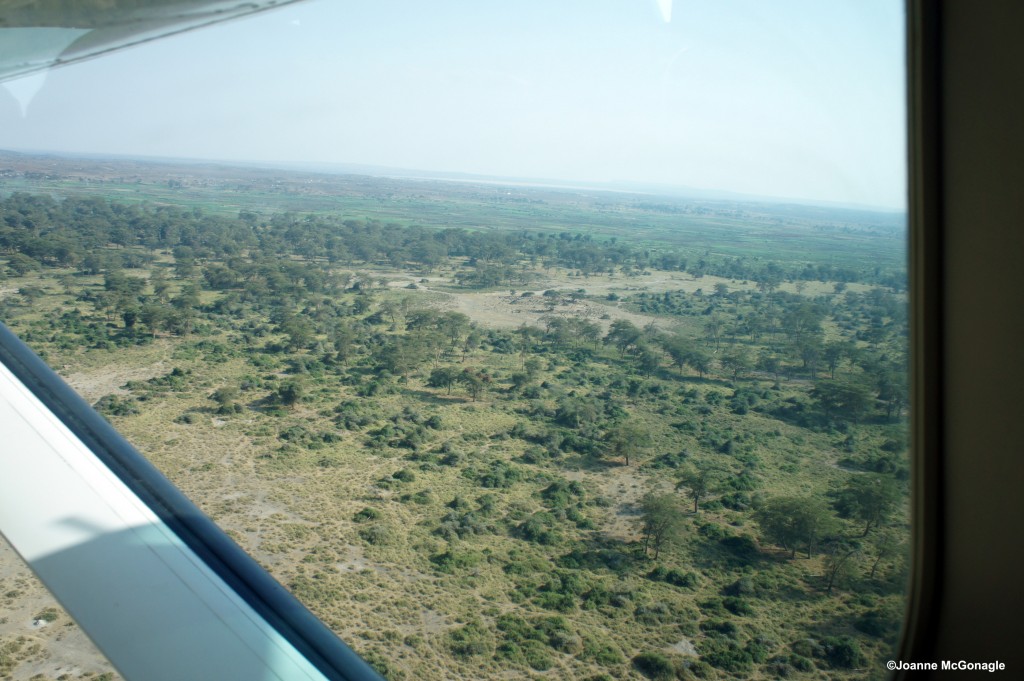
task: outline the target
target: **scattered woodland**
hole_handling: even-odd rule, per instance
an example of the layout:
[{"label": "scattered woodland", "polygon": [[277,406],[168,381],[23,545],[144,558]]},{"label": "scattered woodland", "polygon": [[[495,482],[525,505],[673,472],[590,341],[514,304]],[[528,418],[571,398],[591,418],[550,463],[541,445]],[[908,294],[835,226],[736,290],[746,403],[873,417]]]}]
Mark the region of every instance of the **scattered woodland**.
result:
[{"label": "scattered woodland", "polygon": [[[116,192],[31,191],[21,175],[17,192],[0,186],[0,318],[68,380],[246,550],[389,679],[570,678],[584,679],[881,678],[901,624],[908,567],[907,311],[900,236],[806,228],[808,244],[742,253],[656,240],[530,223],[528,202],[519,225],[487,225],[485,204],[451,203],[480,220],[476,229],[372,212],[241,209],[230,215],[165,200],[126,200]],[[492,324],[458,305],[487,295],[524,322]],[[633,204],[630,222],[652,212],[662,221],[695,214],[647,199]],[[3,634],[0,676],[12,675],[27,644]],[[862,257],[865,246],[884,238],[889,250],[873,261]],[[708,217],[706,241],[731,228]],[[822,240],[835,239],[831,260],[806,255],[822,251]],[[0,579],[8,606],[23,591]],[[600,209],[581,203],[575,225]]]}]

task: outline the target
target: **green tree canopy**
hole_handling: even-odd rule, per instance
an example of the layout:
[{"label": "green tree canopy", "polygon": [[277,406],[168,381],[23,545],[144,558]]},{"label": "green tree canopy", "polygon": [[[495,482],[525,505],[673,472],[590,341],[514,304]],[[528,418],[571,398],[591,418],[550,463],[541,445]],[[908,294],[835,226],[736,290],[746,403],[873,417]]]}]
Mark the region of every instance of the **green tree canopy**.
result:
[{"label": "green tree canopy", "polygon": [[883,525],[897,507],[903,496],[899,483],[891,476],[871,473],[860,473],[851,477],[844,487],[832,493],[834,507],[841,517],[857,520],[864,524],[863,536],[867,536],[871,529]]},{"label": "green tree canopy", "polygon": [[654,554],[653,558],[657,560],[664,549],[679,541],[683,535],[685,526],[684,513],[676,496],[672,494],[647,494],[641,502],[642,514],[642,523],[643,551],[646,556],[653,550]]},{"label": "green tree canopy", "polygon": [[801,547],[806,548],[808,558],[821,540],[837,530],[836,522],[825,503],[820,498],[808,497],[783,496],[769,499],[754,513],[765,539],[791,551],[791,555],[795,558],[797,549]]}]

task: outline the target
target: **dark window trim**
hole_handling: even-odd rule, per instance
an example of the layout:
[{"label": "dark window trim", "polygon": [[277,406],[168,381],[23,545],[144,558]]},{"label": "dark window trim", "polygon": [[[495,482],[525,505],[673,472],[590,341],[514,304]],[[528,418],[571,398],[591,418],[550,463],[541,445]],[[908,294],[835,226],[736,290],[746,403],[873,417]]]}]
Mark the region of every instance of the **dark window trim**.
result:
[{"label": "dark window trim", "polygon": [[[938,637],[943,579],[945,508],[941,441],[943,416],[943,286],[944,252],[942,234],[942,102],[941,4],[924,0],[908,0],[906,8],[909,211],[909,276],[911,332],[910,344],[912,510],[911,571],[902,636],[896,660],[930,662],[938,659],[935,644]],[[904,678],[908,672],[900,672],[896,678]]]}]

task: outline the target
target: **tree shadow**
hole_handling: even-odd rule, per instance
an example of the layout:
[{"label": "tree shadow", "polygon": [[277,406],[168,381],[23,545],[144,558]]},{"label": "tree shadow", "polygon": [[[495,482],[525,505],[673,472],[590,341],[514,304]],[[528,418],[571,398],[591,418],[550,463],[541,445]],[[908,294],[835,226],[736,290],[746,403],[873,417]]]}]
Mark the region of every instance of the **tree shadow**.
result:
[{"label": "tree shadow", "polygon": [[712,537],[699,535],[693,538],[700,546],[699,550],[693,551],[693,564],[697,567],[704,569],[732,569],[746,567],[753,567],[760,569],[781,561],[777,558],[763,552],[749,535],[739,535],[729,534],[724,536]]},{"label": "tree shadow", "polygon": [[436,393],[418,389],[403,389],[402,394],[416,399],[427,404],[439,406],[459,404],[473,403],[471,398],[461,395],[439,395]]},{"label": "tree shadow", "polygon": [[552,464],[559,469],[570,471],[582,471],[594,473],[605,472],[620,467],[622,464],[610,462],[593,456],[576,452],[564,453],[560,456],[556,458],[552,457]]},{"label": "tree shadow", "polygon": [[577,542],[574,548],[554,561],[561,567],[574,569],[601,570],[608,570],[617,574],[623,574],[632,570],[646,561],[638,555],[632,544],[600,534],[594,534],[590,538]]}]

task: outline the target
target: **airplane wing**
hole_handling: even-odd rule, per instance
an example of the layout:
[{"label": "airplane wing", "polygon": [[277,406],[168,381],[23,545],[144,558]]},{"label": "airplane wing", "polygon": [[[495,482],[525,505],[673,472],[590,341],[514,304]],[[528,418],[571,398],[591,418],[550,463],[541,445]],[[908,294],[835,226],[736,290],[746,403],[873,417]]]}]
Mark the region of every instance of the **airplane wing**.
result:
[{"label": "airplane wing", "polygon": [[196,679],[225,681],[316,680],[378,681],[382,678],[231,540],[14,335],[0,323],[0,531],[125,679],[154,681]]},{"label": "airplane wing", "polygon": [[20,77],[56,66],[68,64],[161,37],[292,3],[297,0],[112,0],[0,0],[0,81]]}]

